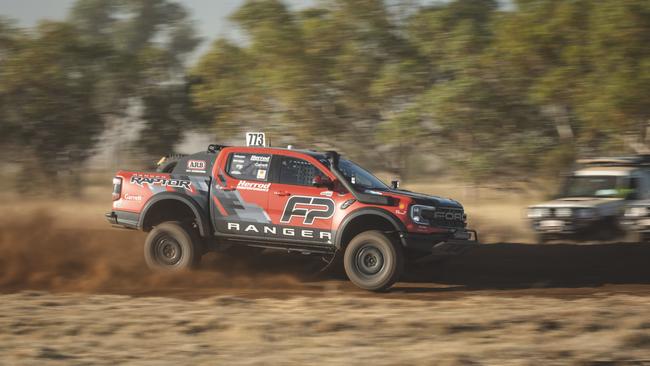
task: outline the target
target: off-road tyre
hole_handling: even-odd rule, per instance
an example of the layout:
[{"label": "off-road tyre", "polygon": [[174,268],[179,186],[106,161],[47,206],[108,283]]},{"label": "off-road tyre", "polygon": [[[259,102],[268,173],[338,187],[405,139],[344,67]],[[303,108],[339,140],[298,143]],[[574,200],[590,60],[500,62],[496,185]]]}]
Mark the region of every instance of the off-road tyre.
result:
[{"label": "off-road tyre", "polygon": [[200,262],[203,251],[200,239],[195,229],[176,221],[168,221],[155,226],[149,233],[145,241],[144,248],[144,259],[150,269],[157,270],[169,271],[186,270],[196,268]]},{"label": "off-road tyre", "polygon": [[390,288],[399,278],[403,271],[404,265],[403,249],[396,239],[380,231],[374,230],[370,230],[359,234],[352,239],[345,249],[344,258],[344,267],[347,275],[351,282],[363,289],[373,291],[384,291]]}]

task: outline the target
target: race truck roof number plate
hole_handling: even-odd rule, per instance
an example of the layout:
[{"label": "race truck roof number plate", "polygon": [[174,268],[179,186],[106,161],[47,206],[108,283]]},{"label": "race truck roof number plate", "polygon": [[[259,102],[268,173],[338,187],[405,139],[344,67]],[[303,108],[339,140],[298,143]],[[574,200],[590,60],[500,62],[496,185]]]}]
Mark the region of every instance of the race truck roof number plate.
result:
[{"label": "race truck roof number plate", "polygon": [[247,146],[257,146],[262,147],[266,146],[265,133],[261,132],[247,132],[246,135],[246,142]]}]

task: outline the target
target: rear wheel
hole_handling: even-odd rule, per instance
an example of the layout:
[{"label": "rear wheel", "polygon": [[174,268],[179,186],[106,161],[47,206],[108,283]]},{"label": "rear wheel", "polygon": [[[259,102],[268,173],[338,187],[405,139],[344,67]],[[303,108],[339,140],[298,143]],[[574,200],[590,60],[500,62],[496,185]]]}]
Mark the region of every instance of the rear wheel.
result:
[{"label": "rear wheel", "polygon": [[202,254],[202,250],[199,239],[194,230],[176,221],[164,222],[154,227],[147,236],[144,247],[144,257],[147,264],[151,269],[160,270],[180,270],[194,268],[199,264]]},{"label": "rear wheel", "polygon": [[403,270],[404,264],[402,249],[400,245],[393,239],[380,231],[373,230],[364,232],[353,238],[345,249],[344,260],[344,266],[347,276],[354,284],[363,289],[374,291],[382,291],[391,287],[399,278]]}]

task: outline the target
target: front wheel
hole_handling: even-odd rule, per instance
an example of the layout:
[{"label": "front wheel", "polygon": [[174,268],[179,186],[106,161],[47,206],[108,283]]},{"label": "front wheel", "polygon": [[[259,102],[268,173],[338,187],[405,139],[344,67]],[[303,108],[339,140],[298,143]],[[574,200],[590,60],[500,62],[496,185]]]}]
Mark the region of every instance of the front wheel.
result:
[{"label": "front wheel", "polygon": [[201,258],[202,252],[199,239],[192,229],[187,228],[179,222],[171,221],[169,222],[164,222],[154,227],[149,233],[145,241],[144,250],[144,257],[147,264],[151,269],[158,270],[180,270],[194,268],[199,264]]},{"label": "front wheel", "polygon": [[551,235],[543,233],[540,233],[536,234],[536,243],[540,245],[543,245],[550,244],[553,239],[553,238]]},{"label": "front wheel", "polygon": [[349,279],[360,288],[372,291],[382,291],[391,287],[399,278],[403,270],[404,264],[402,249],[396,241],[380,231],[373,230],[364,232],[354,237],[345,249],[344,260],[344,268]]}]

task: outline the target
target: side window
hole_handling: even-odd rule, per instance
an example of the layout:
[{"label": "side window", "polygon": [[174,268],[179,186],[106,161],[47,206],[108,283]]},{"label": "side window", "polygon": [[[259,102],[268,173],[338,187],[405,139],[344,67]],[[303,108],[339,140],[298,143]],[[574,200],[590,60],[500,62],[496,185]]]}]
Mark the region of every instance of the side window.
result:
[{"label": "side window", "polygon": [[234,178],[242,180],[249,180],[266,181],[268,180],[271,155],[269,154],[232,153],[229,159],[227,169],[227,173]]},{"label": "side window", "polygon": [[324,177],[323,173],[306,160],[289,157],[281,157],[279,177],[279,183],[284,184],[308,186],[312,185],[313,178],[317,175]]}]

